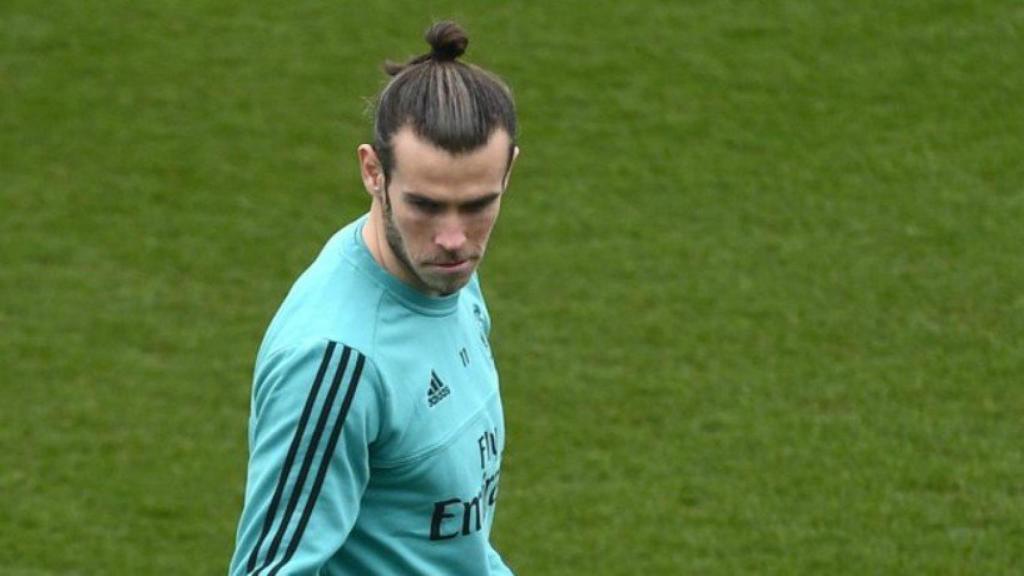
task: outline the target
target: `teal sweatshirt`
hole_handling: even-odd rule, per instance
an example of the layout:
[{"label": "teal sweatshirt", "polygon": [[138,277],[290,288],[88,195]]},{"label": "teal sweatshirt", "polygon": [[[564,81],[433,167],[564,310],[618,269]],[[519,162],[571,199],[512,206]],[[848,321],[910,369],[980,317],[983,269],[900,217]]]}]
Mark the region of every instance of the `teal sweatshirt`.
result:
[{"label": "teal sweatshirt", "polygon": [[446,297],[429,297],[401,282],[378,265],[361,239],[366,215],[333,235],[313,264],[297,280],[270,325],[257,355],[251,401],[247,485],[229,575],[511,575],[489,540],[496,505],[505,434],[497,373],[488,343],[490,321],[476,275],[461,291]]}]

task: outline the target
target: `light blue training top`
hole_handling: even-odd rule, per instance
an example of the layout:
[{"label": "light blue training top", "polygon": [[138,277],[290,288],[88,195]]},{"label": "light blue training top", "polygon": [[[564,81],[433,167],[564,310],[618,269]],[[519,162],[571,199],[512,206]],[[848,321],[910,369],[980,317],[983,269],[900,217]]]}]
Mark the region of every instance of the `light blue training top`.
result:
[{"label": "light blue training top", "polygon": [[249,426],[249,459],[245,499],[229,574],[422,575],[508,575],[512,574],[488,541],[495,510],[505,434],[497,374],[488,343],[490,321],[475,274],[466,287],[446,297],[430,297],[397,280],[374,260],[361,237],[365,215],[335,234],[293,287],[268,328],[256,359]]}]

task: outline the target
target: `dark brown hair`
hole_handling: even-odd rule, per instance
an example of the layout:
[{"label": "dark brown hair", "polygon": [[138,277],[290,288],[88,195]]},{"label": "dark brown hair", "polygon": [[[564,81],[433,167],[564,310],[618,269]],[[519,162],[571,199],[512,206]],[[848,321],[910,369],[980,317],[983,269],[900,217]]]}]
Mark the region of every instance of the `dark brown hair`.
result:
[{"label": "dark brown hair", "polygon": [[436,146],[453,154],[469,152],[482,147],[497,128],[505,129],[511,140],[509,155],[510,161],[517,135],[517,123],[514,102],[510,89],[499,77],[479,67],[457,60],[465,51],[469,41],[465,31],[454,22],[441,21],[427,30],[425,38],[431,49],[429,53],[413,58],[404,64],[386,63],[385,70],[392,78],[380,93],[376,103],[374,123],[374,148],[381,162],[386,182],[394,165],[391,143],[394,134],[409,125],[415,134]]}]

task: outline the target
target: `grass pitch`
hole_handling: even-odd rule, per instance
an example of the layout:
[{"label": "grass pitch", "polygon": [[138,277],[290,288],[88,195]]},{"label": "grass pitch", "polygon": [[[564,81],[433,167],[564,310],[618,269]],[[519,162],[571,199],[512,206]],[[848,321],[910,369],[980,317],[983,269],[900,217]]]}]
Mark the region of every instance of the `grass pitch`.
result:
[{"label": "grass pitch", "polygon": [[484,271],[510,432],[494,539],[510,564],[521,574],[1013,574],[1024,570],[1024,260],[1024,49],[1024,11],[1012,3],[979,0],[890,2],[772,1],[481,3],[303,2],[272,7],[233,2],[11,2],[0,11],[0,574],[216,574],[225,572],[242,498],[250,370],[261,332],[288,287],[332,231],[366,209],[353,151],[370,133],[364,107],[383,81],[378,63],[422,52],[421,32],[435,18],[456,17],[471,32],[468,59],[503,73],[515,89],[521,113],[523,150]]}]

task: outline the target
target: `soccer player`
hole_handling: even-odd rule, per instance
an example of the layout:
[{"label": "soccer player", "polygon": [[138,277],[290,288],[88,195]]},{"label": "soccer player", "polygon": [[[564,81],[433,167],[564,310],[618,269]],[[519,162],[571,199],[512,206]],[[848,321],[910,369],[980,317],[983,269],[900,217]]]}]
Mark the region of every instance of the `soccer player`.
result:
[{"label": "soccer player", "polygon": [[245,498],[229,573],[269,575],[504,575],[511,574],[489,540],[497,499],[505,432],[496,371],[487,339],[491,323],[475,271],[485,252],[518,152],[516,115],[510,90],[496,75],[459,61],[469,39],[455,23],[443,22],[432,26],[425,35],[432,51],[403,65],[385,66],[392,77],[376,100],[374,142],[357,147],[362,181],[372,199],[369,212],[337,232],[293,286],[267,330],[256,359],[249,426],[249,457]]}]

